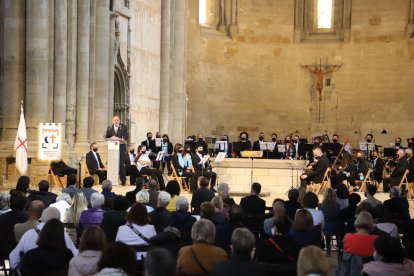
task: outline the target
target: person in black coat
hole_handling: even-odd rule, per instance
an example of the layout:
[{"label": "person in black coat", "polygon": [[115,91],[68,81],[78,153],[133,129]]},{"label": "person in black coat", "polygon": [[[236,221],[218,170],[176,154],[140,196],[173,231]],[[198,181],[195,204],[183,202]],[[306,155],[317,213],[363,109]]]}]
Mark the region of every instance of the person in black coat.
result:
[{"label": "person in black coat", "polygon": [[225,223],[216,225],[215,245],[223,248],[230,256],[231,252],[230,244],[231,246],[231,238],[233,231],[237,228],[243,227],[242,221],[243,217],[243,208],[239,205],[232,205],[229,210],[229,219]]},{"label": "person in black coat", "polygon": [[388,210],[391,214],[392,222],[398,226],[400,225],[404,222],[410,220],[409,208],[409,204],[406,198],[402,198],[401,195],[401,190],[399,187],[395,186],[391,188],[389,193],[390,199],[384,201],[383,204]]},{"label": "person in black coat", "polygon": [[151,212],[149,214],[151,220],[151,224],[154,225],[156,232],[159,233],[163,231],[171,222],[171,214],[166,208],[166,207],[171,199],[170,193],[163,191],[162,190],[159,194],[158,198],[157,207]]},{"label": "person in black coat", "polygon": [[191,162],[186,158],[187,154],[184,153],[184,148],[181,144],[177,143],[174,148],[175,153],[172,156],[172,161],[171,161],[175,169],[178,176],[181,177],[185,177],[189,180],[190,184],[190,190],[195,190],[197,185],[197,179],[195,173],[191,170],[192,162]]},{"label": "person in black coat", "polygon": [[141,145],[145,145],[148,150],[152,150],[150,151],[154,153],[156,152],[156,146],[155,139],[152,139],[152,134],[151,132],[147,132],[147,139],[141,142]]},{"label": "person in black coat", "polygon": [[98,152],[98,144],[94,142],[90,144],[90,150],[86,155],[86,164],[90,175],[92,176],[96,174],[98,175],[100,184],[101,182],[107,178],[107,170],[101,160],[100,156]]},{"label": "person in black coat", "polygon": [[114,242],[117,234],[118,228],[126,223],[127,210],[129,206],[128,200],[125,196],[121,196],[117,195],[114,200],[113,205],[114,210],[109,210],[104,213],[102,222],[100,226],[105,233],[108,243]]},{"label": "person in black coat", "polygon": [[376,150],[374,150],[372,154],[373,162],[372,160],[373,168],[373,173],[374,179],[377,183],[381,183],[383,180],[383,175],[384,161],[380,158],[379,157],[379,152]]},{"label": "person in black coat", "polygon": [[397,152],[397,163],[393,170],[391,174],[387,174],[384,176],[383,185],[383,190],[384,192],[388,192],[390,191],[390,187],[399,185],[400,182],[408,166],[408,162],[406,157],[405,155],[405,151],[401,149],[400,148]]},{"label": "person in black coat", "polygon": [[251,187],[251,195],[241,199],[240,204],[243,210],[243,225],[245,226],[255,233],[260,232],[263,228],[263,222],[265,213],[266,203],[263,199],[259,198],[259,195],[261,191],[261,184],[254,182]]},{"label": "person in black coat", "polygon": [[27,203],[26,208],[27,206],[27,209],[31,202],[35,200],[39,200],[43,202],[44,204],[44,208],[50,207],[49,206],[49,205],[56,202],[57,195],[53,193],[48,191],[49,189],[49,182],[46,180],[41,180],[38,185],[39,191],[32,190],[31,189],[30,194],[27,198]]},{"label": "person in black coat", "polygon": [[167,134],[163,134],[162,139],[161,147],[158,148],[157,151],[164,151],[164,156],[162,160],[162,172],[164,172],[165,168],[166,167],[167,167],[168,175],[170,175],[172,174],[171,163],[173,151],[173,144],[170,142],[169,137]]},{"label": "person in black coat", "polygon": [[301,187],[303,188],[310,184],[310,182],[318,183],[322,183],[324,175],[326,171],[330,165],[330,161],[325,155],[324,156],[320,147],[316,147],[312,150],[313,154],[314,163],[311,167],[311,168],[310,172],[307,172],[301,175]]},{"label": "person in black coat", "polygon": [[209,181],[209,179],[203,176],[200,180],[200,188],[194,190],[191,201],[191,205],[192,213],[195,215],[200,215],[200,208],[202,203],[206,201],[210,202],[213,197],[215,196],[214,192],[208,189]]},{"label": "person in black coat", "polygon": [[[260,131],[258,140],[253,142],[252,150],[255,151],[261,151],[261,146],[260,148],[261,143],[265,142],[264,137],[264,133]],[[262,158],[268,158],[268,150],[263,150],[263,154]]]},{"label": "person in black coat", "polygon": [[211,190],[215,192],[214,187],[216,183],[217,175],[216,173],[212,171],[212,168],[209,161],[207,161],[203,164],[199,164],[204,156],[203,153],[203,148],[202,144],[197,144],[196,147],[196,151],[192,156],[192,163],[195,174],[195,178],[197,179],[201,176],[203,176],[211,180],[210,187]]},{"label": "person in black coat", "polygon": [[290,218],[293,222],[297,209],[301,209],[301,205],[298,201],[299,197],[299,190],[295,189],[290,189],[288,193],[288,200],[283,203],[285,203],[286,213]]},{"label": "person in black coat", "polygon": [[414,164],[413,153],[412,149],[406,149],[405,151],[408,164],[407,168],[409,171],[407,175],[407,181],[410,183],[414,181]]},{"label": "person in black coat", "polygon": [[[112,125],[108,127],[105,136],[105,138],[115,140],[119,140],[126,141],[130,138],[129,137],[127,126],[123,125],[120,121],[120,120],[119,116],[115,115],[112,120]],[[119,173],[121,180],[122,185],[125,185],[126,182],[125,163],[126,143],[120,143],[119,146]]]},{"label": "person in black coat", "polygon": [[191,243],[191,231],[192,227],[197,220],[191,214],[188,210],[189,208],[189,204],[188,199],[182,196],[179,196],[176,201],[177,210],[174,212],[172,212],[170,226],[177,228],[180,231],[182,240],[187,241],[185,242]]},{"label": "person in black coat", "polygon": [[179,250],[184,246],[191,244],[186,242],[182,239],[179,229],[169,226],[165,228],[163,232],[161,232],[154,236],[150,239],[150,244],[149,251],[151,251],[156,248],[162,248],[170,252],[172,256],[176,259],[177,259]]},{"label": "person in black coat", "polygon": [[138,170],[135,160],[136,156],[135,149],[135,147],[131,145],[128,147],[128,151],[125,155],[125,170],[126,176],[130,176],[130,185],[132,186],[136,184],[136,180],[139,175],[140,177],[140,173]]},{"label": "person in black coat", "polygon": [[126,193],[126,196],[128,200],[129,206],[132,206],[136,201],[136,194],[140,191],[141,191],[144,186],[145,182],[145,179],[142,177],[138,177],[136,181],[136,185],[135,189]]}]

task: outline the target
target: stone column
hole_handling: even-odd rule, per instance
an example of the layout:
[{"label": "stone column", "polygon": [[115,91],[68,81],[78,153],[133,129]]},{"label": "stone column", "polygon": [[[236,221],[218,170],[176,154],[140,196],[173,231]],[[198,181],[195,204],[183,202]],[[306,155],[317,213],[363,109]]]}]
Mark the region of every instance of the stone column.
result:
[{"label": "stone column", "polygon": [[[2,48],[2,59],[0,71],[1,93],[2,104],[3,134],[3,139],[9,139],[14,142],[20,114],[20,101],[24,99],[25,55],[25,0],[2,0],[0,4],[2,6],[3,22],[1,33],[2,38],[7,40],[1,40]],[[10,148],[13,148],[13,143],[10,143]]]},{"label": "stone column", "polygon": [[68,10],[67,1],[55,1],[54,10],[55,25],[54,32],[54,85],[53,118],[53,122],[65,124],[66,122],[66,88],[67,66],[67,39],[68,35],[67,28],[67,18]]},{"label": "stone column", "polygon": [[53,122],[54,98],[54,43],[54,24],[55,14],[54,9],[55,1],[53,0],[49,0],[49,9],[48,7],[49,13],[49,44],[48,42],[49,48],[48,71],[48,103],[47,101],[48,107],[48,116],[47,121],[49,122]]},{"label": "stone column", "polygon": [[91,8],[89,0],[78,0],[78,20],[77,61],[77,84],[76,91],[77,89],[76,100],[76,142],[84,142],[88,141],[88,110],[89,88],[89,50],[90,46],[89,42],[90,34],[90,10]]},{"label": "stone column", "polygon": [[109,62],[110,37],[109,22],[110,18],[109,1],[96,1],[96,10],[95,41],[96,45],[95,50],[95,93],[93,98],[94,104],[94,126],[93,139],[100,141],[104,140],[102,136],[106,129],[108,124],[108,99],[109,89],[108,87],[109,83],[108,79],[109,73],[109,68],[110,60]]},{"label": "stone column", "polygon": [[94,101],[95,91],[95,70],[96,66],[95,63],[96,57],[95,59],[96,39],[96,6],[97,0],[90,0],[90,31],[89,38],[90,36],[89,45],[89,82],[88,105],[88,121],[87,119],[88,127],[88,135],[89,141],[94,140],[95,122],[95,115],[94,117],[95,111]]},{"label": "stone column", "polygon": [[37,124],[40,122],[48,122],[48,97],[49,73],[49,0],[27,0],[26,3],[26,75],[26,99],[25,103],[26,109],[26,123],[28,130],[28,138],[33,141],[37,139]]},{"label": "stone column", "polygon": [[109,65],[108,70],[109,68],[108,75],[108,111],[107,116],[108,122],[110,122],[114,114],[114,71],[115,61],[117,54],[115,48],[115,23],[117,15],[115,13],[111,12],[109,24],[109,32],[110,37],[109,44]]}]

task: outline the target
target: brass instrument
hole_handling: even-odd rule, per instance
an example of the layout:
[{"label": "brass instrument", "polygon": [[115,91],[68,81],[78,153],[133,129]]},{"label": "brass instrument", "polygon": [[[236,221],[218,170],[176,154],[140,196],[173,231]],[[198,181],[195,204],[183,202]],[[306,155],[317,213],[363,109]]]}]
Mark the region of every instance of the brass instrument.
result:
[{"label": "brass instrument", "polygon": [[384,164],[384,174],[392,174],[392,173],[394,170],[397,163],[397,161],[395,159],[391,158]]},{"label": "brass instrument", "polygon": [[333,164],[332,165],[332,169],[336,171],[338,173],[343,172],[344,168],[341,165],[341,163],[338,167],[337,164],[339,160],[340,155],[341,156],[343,151],[345,147],[348,143],[349,142],[349,138],[347,138],[345,142],[339,152]]}]

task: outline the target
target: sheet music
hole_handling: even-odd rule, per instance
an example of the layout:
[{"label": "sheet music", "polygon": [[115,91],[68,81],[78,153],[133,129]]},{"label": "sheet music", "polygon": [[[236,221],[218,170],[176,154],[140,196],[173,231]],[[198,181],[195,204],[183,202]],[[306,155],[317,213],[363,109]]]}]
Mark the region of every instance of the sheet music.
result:
[{"label": "sheet music", "polygon": [[227,151],[228,149],[228,142],[226,141],[216,141],[215,144],[215,150],[223,151]]},{"label": "sheet music", "polygon": [[274,150],[274,146],[273,142],[264,142],[260,144],[260,150]]},{"label": "sheet music", "polygon": [[224,161],[226,154],[225,152],[221,152],[216,156],[215,161],[216,163],[220,163]]},{"label": "sheet music", "polygon": [[279,143],[277,146],[278,147],[278,151],[281,153],[285,153],[286,152],[286,148],[284,144],[280,145]]},{"label": "sheet music", "polygon": [[207,162],[209,161],[210,155],[204,155],[200,162],[197,164],[202,164],[203,165]]},{"label": "sheet music", "polygon": [[375,144],[373,143],[366,143],[362,142],[360,143],[359,144],[359,149],[363,151],[373,151],[375,148]]},{"label": "sheet music", "polygon": [[162,161],[163,157],[164,157],[165,153],[164,151],[159,151],[157,154],[156,160],[154,161]]},{"label": "sheet music", "polygon": [[155,141],[156,147],[162,147],[162,143],[163,139],[161,138],[155,138]]}]

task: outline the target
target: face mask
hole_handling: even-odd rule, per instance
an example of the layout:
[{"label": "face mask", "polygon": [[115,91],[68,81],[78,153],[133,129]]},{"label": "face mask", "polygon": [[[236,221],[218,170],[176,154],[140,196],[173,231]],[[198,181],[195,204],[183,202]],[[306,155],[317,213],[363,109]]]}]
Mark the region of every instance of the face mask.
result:
[{"label": "face mask", "polygon": [[319,160],[320,157],[318,156],[316,156],[314,157],[315,161]]},{"label": "face mask", "polygon": [[264,137],[259,137],[259,140],[262,141],[264,140]]},{"label": "face mask", "polygon": [[290,140],[285,140],[285,142],[286,144],[290,143]]},{"label": "face mask", "polygon": [[373,156],[374,159],[377,159],[379,157],[377,156]]},{"label": "face mask", "polygon": [[93,148],[93,151],[97,152],[98,150],[98,148]]},{"label": "face mask", "polygon": [[186,148],[185,151],[189,153],[190,151],[191,153],[191,148]]},{"label": "face mask", "polygon": [[179,153],[183,153],[184,150],[183,149],[179,149],[178,151]]},{"label": "face mask", "polygon": [[133,154],[134,152],[134,150],[130,150],[130,153]]},{"label": "face mask", "polygon": [[152,139],[152,136],[148,136],[147,139],[150,140]]},{"label": "face mask", "polygon": [[373,140],[368,138],[367,137],[366,142],[371,143],[372,141]]},{"label": "face mask", "polygon": [[241,137],[242,142],[243,141],[246,141],[246,137]]},{"label": "face mask", "polygon": [[147,152],[145,151],[140,152],[143,154],[144,154]]},{"label": "face mask", "polygon": [[406,155],[406,157],[407,159],[411,157],[410,155]]},{"label": "face mask", "polygon": [[166,142],[168,141],[168,138],[163,138],[163,141]]},{"label": "face mask", "polygon": [[160,135],[156,135],[156,138],[161,138],[161,136]]},{"label": "face mask", "polygon": [[227,139],[225,138],[221,138],[221,141],[227,141]]},{"label": "face mask", "polygon": [[203,138],[198,138],[198,139],[201,143],[203,140]]},{"label": "face mask", "polygon": [[315,145],[319,145],[319,141],[315,141],[314,143]]},{"label": "face mask", "polygon": [[293,143],[297,144],[298,142],[298,140],[293,140]]},{"label": "face mask", "polygon": [[402,143],[395,143],[395,146],[399,147],[401,144]]},{"label": "face mask", "polygon": [[277,141],[277,138],[272,138],[272,141],[275,142]]},{"label": "face mask", "polygon": [[338,139],[333,139],[333,143],[338,143]]},{"label": "face mask", "polygon": [[362,157],[357,157],[357,160],[362,160],[364,158]]}]

